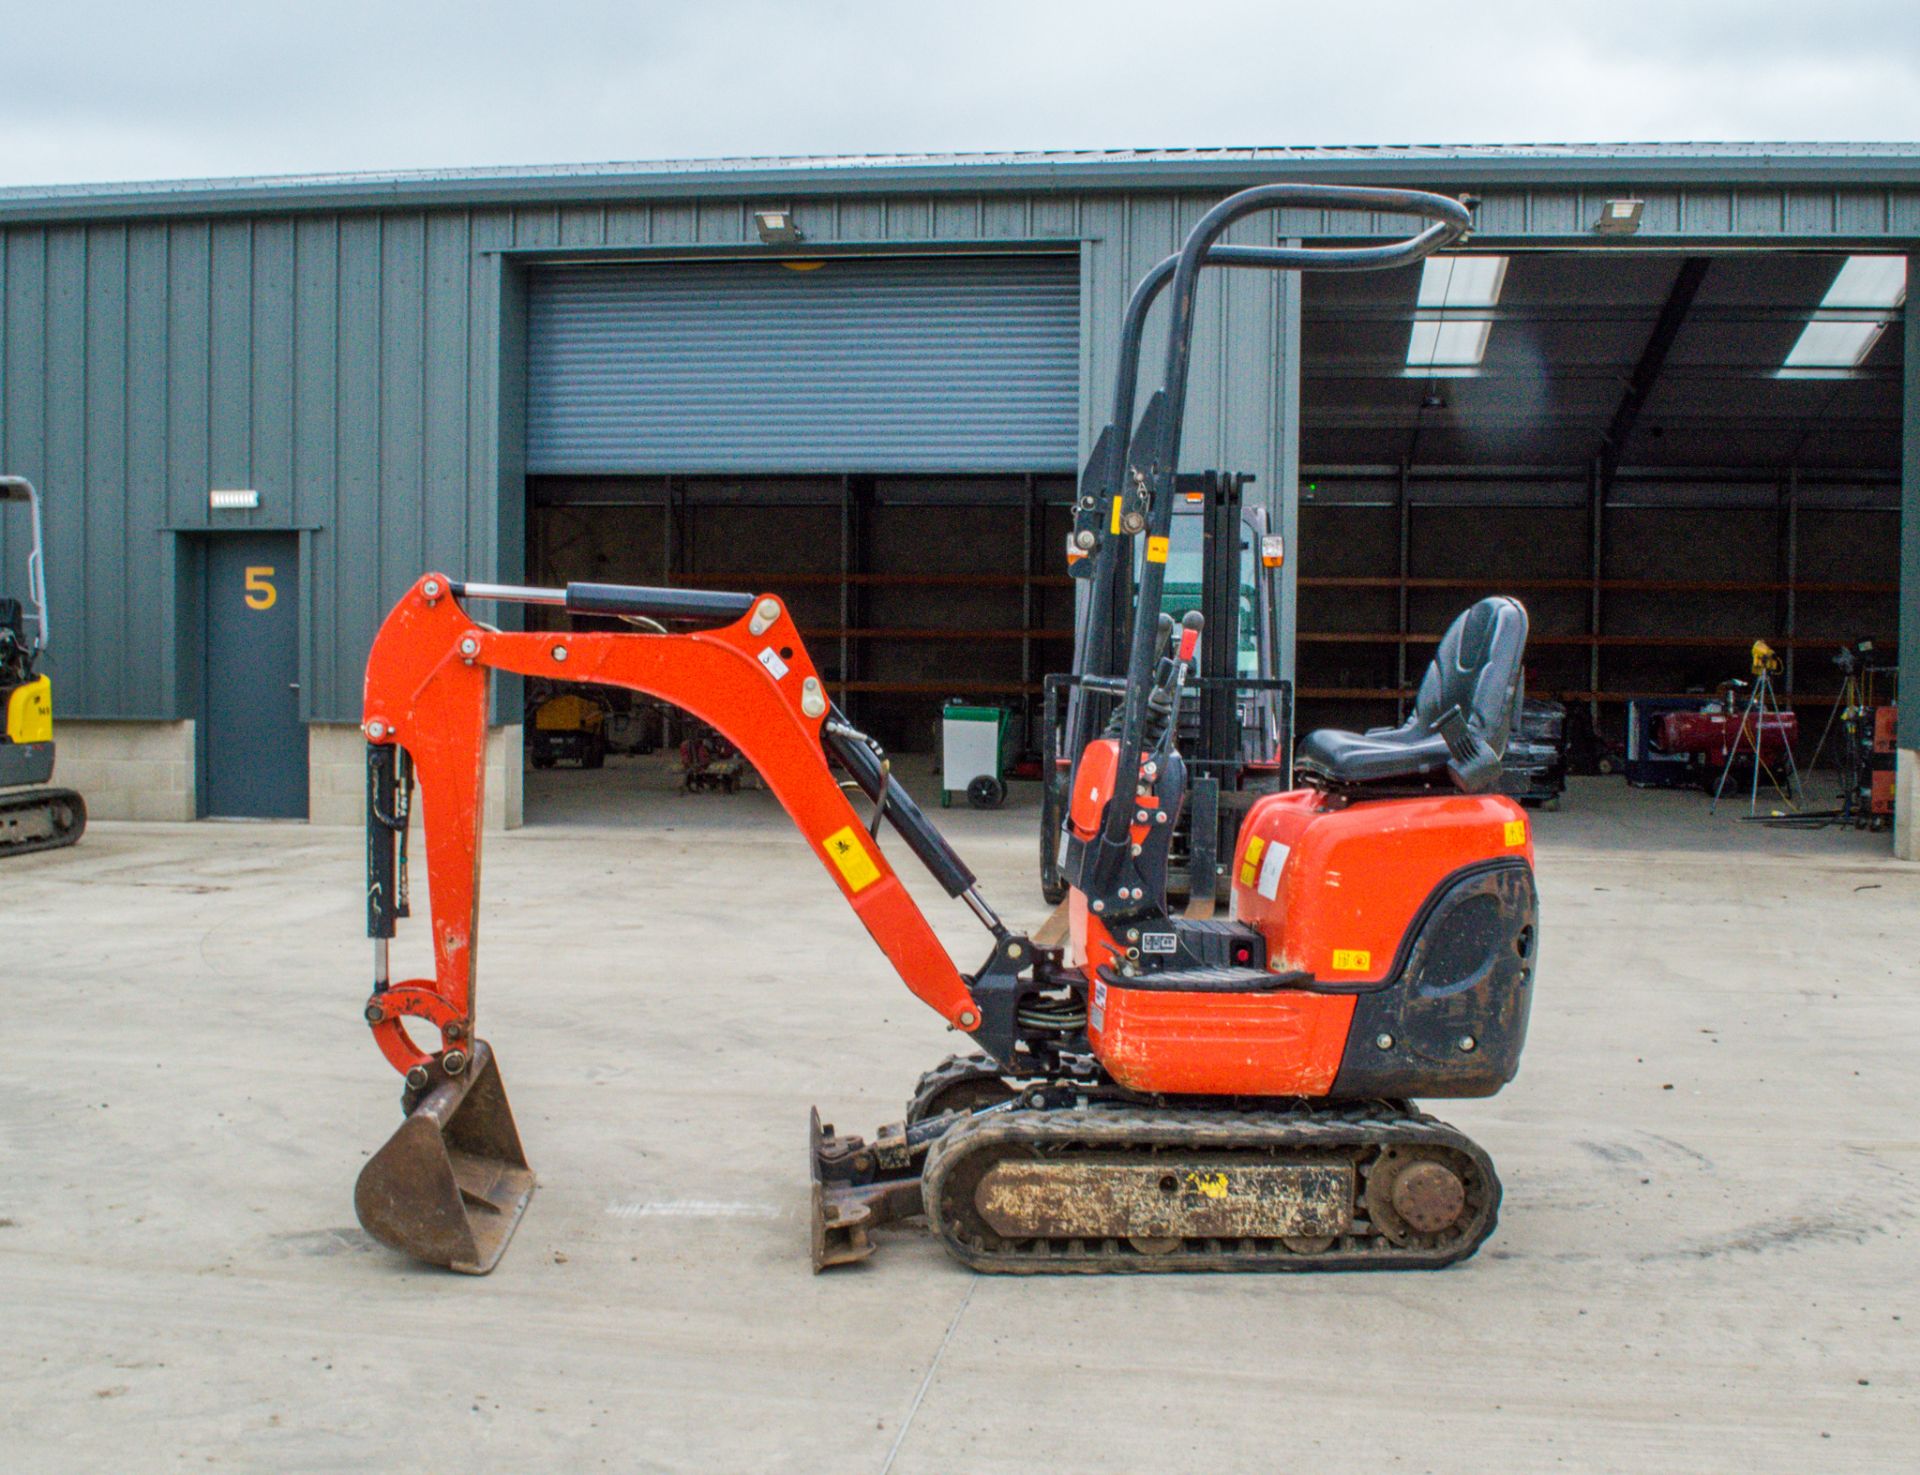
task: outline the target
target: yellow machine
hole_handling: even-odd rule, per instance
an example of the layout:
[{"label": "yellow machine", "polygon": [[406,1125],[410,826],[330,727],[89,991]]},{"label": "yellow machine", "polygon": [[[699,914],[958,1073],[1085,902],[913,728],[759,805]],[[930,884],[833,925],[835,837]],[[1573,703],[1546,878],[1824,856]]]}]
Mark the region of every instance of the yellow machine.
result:
[{"label": "yellow machine", "polygon": [[562,692],[539,703],[534,713],[528,745],[532,766],[542,769],[551,768],[562,762],[572,763],[582,768],[595,769],[603,766],[607,749],[604,727],[606,710],[597,702],[572,692]]},{"label": "yellow machine", "polygon": [[5,726],[0,735],[0,856],[72,845],[85,829],[86,807],[76,791],[46,787],[52,776],[55,756],[51,680],[36,669],[49,640],[39,493],[24,477],[0,476],[0,511],[13,504],[25,504],[29,530],[25,599],[0,596],[0,710],[4,710]]}]

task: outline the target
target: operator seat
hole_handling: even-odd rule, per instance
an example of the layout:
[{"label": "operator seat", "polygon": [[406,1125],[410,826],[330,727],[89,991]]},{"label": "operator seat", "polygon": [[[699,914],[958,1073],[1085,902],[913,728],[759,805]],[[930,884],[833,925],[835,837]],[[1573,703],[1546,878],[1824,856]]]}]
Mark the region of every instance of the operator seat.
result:
[{"label": "operator seat", "polygon": [[1353,791],[1360,798],[1368,788],[1434,787],[1443,770],[1455,788],[1468,793],[1486,792],[1497,784],[1508,736],[1523,699],[1523,667],[1528,621],[1523,605],[1512,598],[1497,596],[1482,600],[1463,612],[1449,627],[1419,687],[1413,710],[1402,725],[1359,733],[1323,728],[1309,733],[1297,750],[1296,765],[1304,782],[1323,788]]}]

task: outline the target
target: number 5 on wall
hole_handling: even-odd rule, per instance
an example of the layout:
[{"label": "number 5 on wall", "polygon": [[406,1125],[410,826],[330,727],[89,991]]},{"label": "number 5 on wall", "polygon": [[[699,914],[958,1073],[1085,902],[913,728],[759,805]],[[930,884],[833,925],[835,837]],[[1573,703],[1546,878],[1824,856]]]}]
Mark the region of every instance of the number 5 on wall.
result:
[{"label": "number 5 on wall", "polygon": [[264,610],[272,608],[277,600],[277,590],[271,581],[275,571],[274,566],[248,566],[245,571],[245,602],[251,609]]}]

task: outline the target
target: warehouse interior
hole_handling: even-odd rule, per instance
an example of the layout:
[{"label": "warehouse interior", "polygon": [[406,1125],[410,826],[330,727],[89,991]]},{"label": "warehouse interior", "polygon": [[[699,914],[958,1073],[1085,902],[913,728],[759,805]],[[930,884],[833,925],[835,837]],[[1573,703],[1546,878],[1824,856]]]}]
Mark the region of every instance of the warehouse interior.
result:
[{"label": "warehouse interior", "polygon": [[1500,264],[1452,297],[1473,304],[1422,309],[1409,278],[1315,277],[1306,286],[1300,551],[1300,678],[1302,722],[1344,724],[1393,718],[1397,691],[1418,675],[1450,613],[1487,592],[1515,593],[1530,607],[1530,689],[1594,707],[1603,729],[1617,728],[1627,699],[1706,690],[1747,670],[1747,647],[1764,637],[1784,655],[1783,690],[1810,706],[1840,686],[1830,657],[1841,643],[1871,637],[1890,650],[1897,626],[1901,342],[1892,322],[1905,284],[1903,258],[1760,252],[1703,256],[1595,250],[1479,257]]},{"label": "warehouse interior", "polygon": [[1064,668],[1072,651],[1073,593],[1060,567],[1074,482],[1070,474],[1000,474],[533,478],[530,482],[528,570],[536,583],[559,585],[575,580],[763,590],[777,593],[796,611],[816,663],[844,706],[889,747],[910,752],[931,750],[940,702],[955,695],[1016,704],[1032,699],[1047,672]]},{"label": "warehouse interior", "polygon": [[[1618,735],[1629,699],[1705,691],[1746,671],[1750,643],[1764,637],[1785,657],[1782,689],[1817,729],[1841,679],[1831,657],[1841,644],[1870,638],[1891,649],[1897,627],[1901,334],[1887,331],[1905,293],[1903,257],[1753,250],[1706,255],[1627,250],[1497,252],[1490,247],[1399,272],[1308,277],[1302,315],[1297,667],[1298,725],[1362,727],[1396,720],[1448,620],[1484,593],[1517,594],[1532,613],[1528,689],[1585,710],[1601,732]],[[733,473],[701,468],[701,449],[685,442],[681,469],[529,477],[527,566],[536,583],[591,580],[766,589],[788,598],[839,701],[892,749],[930,752],[947,697],[1012,704],[1034,722],[1042,678],[1069,658],[1073,600],[1062,551],[1074,478],[1043,445],[1026,468],[974,465],[958,440],[949,466]]]}]

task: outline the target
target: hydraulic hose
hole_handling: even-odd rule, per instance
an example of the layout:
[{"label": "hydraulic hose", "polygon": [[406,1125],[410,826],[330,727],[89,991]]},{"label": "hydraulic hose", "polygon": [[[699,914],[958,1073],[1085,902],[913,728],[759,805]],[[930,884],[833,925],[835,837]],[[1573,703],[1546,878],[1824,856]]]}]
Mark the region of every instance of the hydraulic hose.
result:
[{"label": "hydraulic hose", "polygon": [[977,879],[941,833],[926,817],[902,785],[889,782],[882,761],[867,741],[856,734],[837,707],[831,707],[821,734],[823,743],[840,760],[862,790],[883,809],[887,819],[950,897],[960,898],[973,889]]}]

